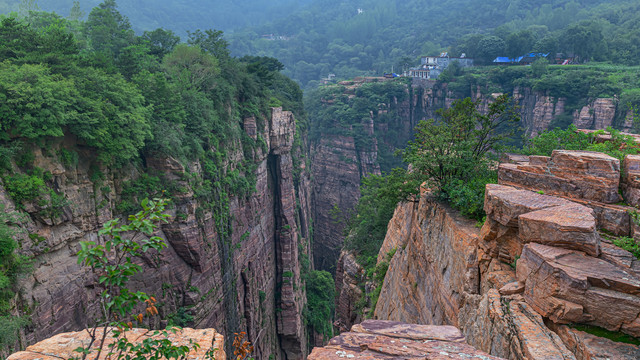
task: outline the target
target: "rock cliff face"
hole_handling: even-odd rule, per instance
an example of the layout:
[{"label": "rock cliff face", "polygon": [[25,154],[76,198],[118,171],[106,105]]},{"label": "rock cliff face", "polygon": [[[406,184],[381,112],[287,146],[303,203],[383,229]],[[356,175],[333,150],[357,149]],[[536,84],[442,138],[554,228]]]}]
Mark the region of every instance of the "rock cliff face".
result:
[{"label": "rock cliff face", "polygon": [[[413,128],[420,120],[437,117],[437,109],[449,107],[458,97],[448,88],[448,84],[428,81],[417,81],[408,89],[410,97],[405,101],[384,105],[376,115],[372,113],[371,122],[364,125],[364,136],[377,143],[373,150],[363,151],[357,147],[354,137],[324,133],[319,139],[312,143],[312,170],[314,182],[314,208],[313,212],[315,236],[314,249],[316,269],[335,269],[344,238],[344,219],[350,216],[359,197],[360,179],[368,173],[377,173],[380,169],[377,138],[384,139],[388,129],[387,125],[379,123],[378,118],[392,112],[400,124],[400,136],[409,140]],[[550,128],[562,115],[581,129],[602,129],[615,125],[622,109],[616,98],[583,99],[587,105],[576,110],[567,109],[567,99],[553,97],[543,92],[538,92],[528,88],[516,87],[511,94],[520,110],[521,124],[527,136],[535,136]],[[488,109],[488,103],[496,94],[486,94],[478,87],[471,92],[471,98],[480,101],[483,108]],[[365,83],[365,78],[359,81],[345,82],[345,95],[351,98],[357,97],[357,88]],[[630,114],[626,114],[625,121],[617,126],[628,132],[633,126]],[[332,213],[332,209],[340,209],[339,213]],[[326,105],[331,106],[330,100]]]},{"label": "rock cliff face", "polygon": [[424,193],[417,204],[400,204],[389,227],[383,250],[397,248],[390,263],[375,311],[375,318],[432,325],[450,325],[460,328],[469,344],[493,355],[511,359],[635,359],[640,351],[636,345],[618,343],[573,329],[564,324],[582,323],[637,336],[640,311],[640,261],[630,253],[612,244],[599,230],[613,228],[620,235],[633,236],[633,227],[628,217],[613,215],[628,214],[625,207],[611,204],[619,201],[617,190],[620,176],[619,160],[597,153],[555,151],[552,157],[513,158],[511,164],[501,164],[499,173],[500,185],[487,185],[485,199],[486,221],[481,229]]},{"label": "rock cliff face", "polygon": [[[346,134],[335,134],[335,129],[319,129],[320,135],[311,143],[313,187],[314,252],[315,268],[335,271],[344,239],[344,227],[347,219],[352,215],[360,195],[359,189],[362,178],[370,174],[379,174],[383,171],[389,171],[392,163],[397,164],[397,160],[390,159],[396,147],[405,144],[410,139],[413,127],[424,117],[424,109],[435,104],[425,102],[430,99],[424,96],[425,90],[407,85],[402,87],[404,101],[394,97],[388,103],[372,104],[377,110],[371,111],[369,117],[358,124],[362,131],[353,135]],[[344,83],[344,95],[350,99],[369,100],[359,95],[358,89],[369,82],[366,78]],[[339,127],[340,119],[332,119],[333,124],[327,127]],[[326,108],[334,105],[331,99],[323,101]]]},{"label": "rock cliff face", "polygon": [[[160,265],[143,262],[144,274],[133,280],[131,286],[156,296],[161,316],[185,321],[187,325],[200,328],[214,327],[227,337],[235,332],[245,331],[254,346],[256,358],[302,359],[306,351],[306,334],[302,311],[305,305],[305,296],[300,277],[302,253],[309,254],[310,176],[304,168],[294,168],[292,149],[295,131],[295,122],[292,114],[275,107],[261,132],[255,125],[255,119],[245,119],[247,135],[265,138],[266,145],[255,150],[251,161],[256,163],[256,191],[245,198],[231,197],[228,206],[232,232],[224,234],[218,217],[196,197],[190,180],[202,173],[203,164],[193,163],[186,169],[175,159],[146,156],[146,171],[169,181],[179,189],[174,195],[171,221],[160,228],[158,233],[170,246],[162,252]],[[79,241],[100,241],[96,234],[103,223],[117,216],[115,206],[120,200],[124,182],[141,176],[141,170],[130,167],[117,171],[96,166],[95,153],[70,137],[56,144],[48,155],[36,148],[35,166],[51,172],[56,191],[69,199],[69,205],[63,208],[62,215],[54,220],[43,218],[36,204],[26,204],[25,234],[21,243],[22,251],[34,258],[33,273],[22,280],[18,307],[30,313],[32,323],[23,335],[23,345],[31,344],[59,333],[83,329],[91,325],[97,314],[95,298],[100,291],[89,272],[77,264]],[[79,154],[78,165],[63,166],[51,153],[66,148]],[[241,148],[230,154],[227,166],[233,170],[244,160]],[[0,199],[10,211],[16,208],[4,188],[0,185]]]}]

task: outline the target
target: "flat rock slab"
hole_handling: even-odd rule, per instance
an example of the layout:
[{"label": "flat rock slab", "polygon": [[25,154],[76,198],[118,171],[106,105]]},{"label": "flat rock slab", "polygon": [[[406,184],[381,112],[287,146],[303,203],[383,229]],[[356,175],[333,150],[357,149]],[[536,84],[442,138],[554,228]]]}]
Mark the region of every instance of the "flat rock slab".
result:
[{"label": "flat rock slab", "polygon": [[428,340],[437,340],[451,342],[457,342],[464,343],[465,339],[460,330],[452,326],[442,326],[424,325],[408,324],[400,322],[380,320],[365,320],[365,321],[352,327],[351,332],[387,336],[419,341]]},{"label": "flat rock slab", "polygon": [[577,251],[552,247],[540,244],[532,243],[525,246],[516,268],[518,280],[525,282],[524,298],[537,312],[557,323],[568,323],[572,322],[593,324],[614,331],[622,330],[636,337],[633,325],[640,312],[640,279],[628,269]]},{"label": "flat rock slab", "polygon": [[567,150],[553,150],[551,160],[556,168],[560,168],[577,170],[582,173],[597,175],[602,177],[616,179],[620,174],[620,161],[616,158],[600,152]]},{"label": "flat rock slab", "polygon": [[574,204],[567,200],[545,195],[538,194],[530,191],[521,190],[508,186],[493,184],[488,184],[486,187],[484,209],[488,216],[490,216],[496,221],[505,226],[509,226],[518,227],[518,217],[523,214],[552,207]]},{"label": "flat rock slab", "polygon": [[500,358],[488,355],[464,343],[464,338],[457,328],[449,326],[436,326],[414,325],[390,321],[368,320],[360,324],[353,326],[352,331],[333,338],[325,348],[315,348],[308,358],[309,360],[342,359],[426,359],[435,360],[454,359],[499,360]]},{"label": "flat rock slab", "polygon": [[597,257],[600,253],[600,237],[596,230],[596,221],[593,210],[587,207],[576,204],[572,204],[548,208],[520,215],[519,218],[519,233],[520,237],[523,242],[535,242],[565,248],[583,251],[590,255]]},{"label": "flat rock slab", "polygon": [[[91,340],[90,333],[86,330],[80,332],[62,333],[28,347],[25,351],[13,354],[6,360],[50,360],[71,359],[80,355],[75,349],[89,346]],[[213,329],[196,330],[185,328],[174,333],[168,332],[168,339],[176,346],[190,345],[190,340],[200,345],[199,349],[190,352],[185,359],[191,360],[204,359],[207,352],[213,349],[214,359],[227,359],[224,350],[224,337]],[[134,344],[139,344],[147,338],[164,339],[164,334],[155,335],[153,331],[145,329],[133,329],[127,332],[127,339]],[[87,360],[107,360],[108,351],[103,351],[99,359],[96,359],[98,341],[91,347],[92,352],[87,356]],[[104,350],[107,350],[109,345],[114,343],[114,339],[111,334],[107,334]],[[96,332],[96,338],[101,339],[104,330],[100,329]]]}]

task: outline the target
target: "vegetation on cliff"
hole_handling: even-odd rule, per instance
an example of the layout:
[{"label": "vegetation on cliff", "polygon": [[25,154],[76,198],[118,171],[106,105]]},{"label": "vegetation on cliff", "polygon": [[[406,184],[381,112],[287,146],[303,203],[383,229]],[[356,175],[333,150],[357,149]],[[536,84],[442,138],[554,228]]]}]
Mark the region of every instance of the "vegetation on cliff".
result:
[{"label": "vegetation on cliff", "polygon": [[[199,221],[208,213],[212,214],[221,246],[228,248],[233,230],[230,205],[233,198],[243,198],[255,193],[257,155],[268,150],[261,134],[252,139],[243,129],[245,118],[255,117],[258,135],[263,131],[272,106],[295,112],[298,127],[305,131],[306,119],[302,104],[302,93],[297,84],[280,73],[283,65],[273,58],[259,57],[231,58],[221,32],[211,30],[191,32],[185,44],[173,32],[160,29],[136,37],[127,18],[119,14],[114,0],[106,0],[90,13],[85,23],[76,18],[66,19],[51,13],[31,12],[24,18],[2,17],[0,25],[0,146],[0,180],[20,211],[26,209],[36,217],[56,223],[70,204],[56,186],[53,174],[36,166],[36,156],[56,157],[66,168],[77,168],[80,151],[98,155],[85,156],[96,193],[111,193],[112,189],[104,186],[105,172],[117,177],[122,169],[136,169],[142,176],[122,182],[121,201],[114,210],[127,214],[138,212],[140,199],[165,192],[167,196],[181,195],[191,190],[157,174],[147,173],[146,164],[148,159],[167,157],[177,159],[186,169],[185,178],[200,206],[195,213]],[[14,282],[15,244],[8,243],[0,265],[3,275],[0,280],[3,303],[0,307],[0,328],[9,329],[6,316],[17,312]],[[299,131],[293,150],[298,164],[305,153]],[[193,164],[203,171],[193,171]]]},{"label": "vegetation on cliff", "polygon": [[[565,129],[573,120],[574,111],[581,109],[595,99],[600,98],[613,98],[618,107],[613,124],[615,128],[621,128],[629,112],[640,107],[640,89],[638,85],[640,78],[640,72],[637,66],[630,66],[603,64],[571,65],[563,66],[549,66],[544,64],[539,69],[534,66],[528,67],[481,67],[470,69],[460,69],[456,72],[450,71],[446,72],[437,80],[449,89],[457,99],[475,95],[479,92],[486,97],[493,93],[513,93],[517,88],[521,92],[526,89],[530,89],[534,91],[564,102],[564,109],[563,114],[556,116],[550,125],[551,130],[557,127]],[[640,130],[640,125],[635,121],[634,126],[636,131]]]},{"label": "vegetation on cliff", "polygon": [[371,176],[363,179],[362,195],[356,208],[357,213],[348,224],[348,234],[344,246],[355,253],[358,261],[366,270],[366,277],[361,279],[363,287],[365,282],[374,282],[376,290],[364,297],[360,307],[374,306],[389,262],[377,263],[378,254],[385,237],[388,223],[399,201],[415,201],[420,195],[419,190],[423,185],[441,199],[447,201],[466,216],[479,220],[484,216],[483,206],[485,185],[496,181],[497,175],[491,163],[515,133],[519,119],[511,100],[507,95],[502,95],[489,105],[488,113],[484,114],[479,108],[480,103],[468,98],[454,103],[450,109],[438,110],[438,119],[423,120],[415,127],[415,139],[401,152],[403,160],[412,166],[410,170],[397,168],[385,176]]}]

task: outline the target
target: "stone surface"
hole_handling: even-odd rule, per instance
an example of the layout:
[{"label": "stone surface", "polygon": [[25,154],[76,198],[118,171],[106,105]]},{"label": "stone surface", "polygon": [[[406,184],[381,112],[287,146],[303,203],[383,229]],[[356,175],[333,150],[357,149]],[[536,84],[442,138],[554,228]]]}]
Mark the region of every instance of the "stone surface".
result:
[{"label": "stone surface", "polygon": [[557,323],[587,323],[603,327],[612,331],[622,330],[633,336],[640,335],[623,326],[635,321],[640,313],[640,279],[623,267],[583,254],[585,253],[533,243],[526,245],[517,264],[517,276],[519,281],[525,282],[524,298],[537,312]]},{"label": "stone surface", "polygon": [[[80,347],[87,348],[91,351],[87,358],[89,360],[104,360],[108,358],[109,346],[116,341],[110,329],[106,336],[102,354],[97,358],[104,330],[100,327],[95,333],[95,341],[92,341],[90,330],[71,333],[62,333],[30,346],[24,351],[9,356],[7,360],[52,360],[69,359],[80,355],[74,350]],[[196,330],[188,328],[184,328],[174,333],[169,331],[167,336],[145,329],[133,329],[125,333],[127,340],[136,345],[140,344],[146,339],[162,340],[167,338],[175,346],[192,346],[191,341],[199,345],[198,349],[193,350],[186,356],[186,360],[195,360],[204,359],[207,352],[218,360],[226,359],[224,337],[213,329]]]},{"label": "stone surface", "polygon": [[617,342],[607,339],[589,334],[585,332],[574,329],[567,326],[558,326],[556,331],[567,347],[576,354],[576,360],[627,360],[640,359],[640,348],[636,345]]},{"label": "stone surface", "polygon": [[[166,180],[179,189],[173,197],[170,222],[161,226],[156,234],[166,240],[168,247],[161,252],[161,262],[156,263],[149,258],[141,259],[143,274],[132,279],[131,287],[155,296],[163,306],[158,308],[162,318],[183,310],[194,319],[188,326],[203,328],[215,328],[224,335],[244,331],[255,349],[253,355],[257,358],[302,358],[306,349],[306,328],[300,319],[305,299],[300,277],[300,252],[310,253],[311,180],[308,168],[293,163],[292,145],[295,132],[295,123],[291,112],[274,109],[272,118],[265,120],[264,131],[259,134],[267,143],[267,149],[256,148],[251,158],[246,159],[241,144],[229,145],[228,167],[233,170],[246,160],[256,163],[256,192],[249,196],[229,199],[229,209],[233,230],[229,236],[220,236],[210,205],[198,202],[186,171],[193,177],[202,177],[202,166],[199,162],[183,165],[174,159],[145,154],[147,172]],[[84,329],[93,325],[92,319],[99,318],[99,309],[95,299],[102,290],[94,285],[95,279],[91,273],[77,264],[78,241],[100,241],[96,234],[103,224],[114,217],[125,182],[138,178],[141,171],[131,166],[115,171],[95,163],[96,155],[89,147],[79,145],[73,137],[52,142],[50,155],[35,151],[37,165],[54,174],[52,181],[58,192],[66,196],[71,204],[63,209],[63,216],[54,222],[40,218],[36,204],[27,209],[21,252],[34,259],[32,274],[21,279],[20,286],[23,290],[22,305],[30,311],[32,324],[22,338],[22,344],[32,344],[56,334]],[[62,148],[78,153],[78,164],[70,167],[61,166],[55,154]],[[0,200],[10,209],[16,208],[1,185]],[[98,170],[104,175],[102,180],[94,182],[91,175]],[[284,279],[290,270],[294,277]]]},{"label": "stone surface", "polygon": [[584,206],[576,204],[558,206],[535,211],[528,213],[519,216],[519,231],[520,239],[524,242],[533,242],[583,251],[590,255],[597,257],[600,253],[600,237],[596,230],[596,222],[593,214],[593,210]]},{"label": "stone surface", "polygon": [[504,226],[518,227],[518,217],[523,214],[529,213],[538,210],[554,207],[572,205],[569,201],[550,196],[543,195],[528,191],[522,191],[512,187],[494,184],[488,184],[486,188],[485,197],[484,209],[487,215]]},{"label": "stone surface", "polygon": [[616,103],[616,99],[612,98],[597,98],[590,104],[574,112],[573,124],[582,129],[605,129],[610,126],[612,126],[615,118],[617,106]]},{"label": "stone surface", "polygon": [[[344,230],[345,222],[342,218],[350,216],[359,198],[360,174],[356,145],[354,138],[332,135],[323,137],[318,143],[313,145],[312,173],[314,178],[313,197],[314,238],[313,247],[315,269],[331,269],[337,262],[344,238]],[[335,214],[336,208],[339,212],[337,220]]]},{"label": "stone surface", "polygon": [[627,203],[632,206],[640,206],[640,155],[627,155],[624,160],[624,196]]},{"label": "stone surface", "polygon": [[499,184],[515,186],[532,190],[539,190],[551,195],[557,195],[612,204],[621,201],[618,191],[620,176],[620,167],[619,160],[601,153],[581,151],[555,150],[547,163],[539,162],[520,164],[501,164],[499,168]]},{"label": "stone surface", "polygon": [[388,321],[368,320],[361,324],[354,326],[350,332],[344,333],[332,339],[325,348],[315,348],[308,359],[313,360],[324,360],[348,358],[357,359],[431,359],[435,360],[458,359],[497,360],[500,359],[479,351],[468,345],[464,344],[464,338],[458,329],[448,326],[424,326]]},{"label": "stone surface", "polygon": [[364,294],[359,285],[364,277],[364,269],[357,262],[353,253],[343,250],[337,264],[335,282],[336,286],[335,309],[335,319],[334,326],[341,332],[348,331],[353,325],[362,321],[362,316],[360,312],[356,310],[356,304]]},{"label": "stone surface", "polygon": [[474,295],[467,298],[460,315],[463,332],[470,343],[474,346],[495,355],[510,359],[545,360],[575,360],[575,356],[565,347],[558,335],[546,327],[541,316],[528,305],[521,297],[515,296],[507,297],[501,296],[497,290],[492,289],[483,295]]},{"label": "stone surface", "polygon": [[[458,325],[458,313],[463,301],[463,293],[479,293],[479,276],[477,244],[478,240],[478,229],[474,226],[475,222],[462,218],[442,205],[436,203],[424,196],[414,211],[418,216],[416,224],[406,240],[406,247],[398,249],[390,263],[375,310],[374,318],[421,324]],[[409,220],[414,214],[404,214]]]}]

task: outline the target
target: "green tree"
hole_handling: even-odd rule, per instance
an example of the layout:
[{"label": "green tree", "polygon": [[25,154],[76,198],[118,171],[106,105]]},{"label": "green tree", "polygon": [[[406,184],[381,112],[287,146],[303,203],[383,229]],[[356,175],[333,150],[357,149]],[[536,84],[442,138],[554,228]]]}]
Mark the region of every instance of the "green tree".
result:
[{"label": "green tree", "polygon": [[70,10],[69,20],[73,21],[77,21],[81,20],[84,16],[85,14],[82,10],[80,6],[80,2],[76,0],[74,0],[72,8]]},{"label": "green tree", "polygon": [[142,40],[148,44],[150,51],[148,52],[152,55],[156,56],[158,60],[162,60],[165,55],[173,51],[175,47],[180,41],[180,36],[175,35],[173,31],[160,28],[152,31],[145,31],[142,36]]},{"label": "green tree", "polygon": [[223,60],[229,58],[230,53],[228,49],[228,42],[224,40],[222,31],[209,29],[204,31],[198,30],[194,32],[188,32],[188,44],[198,46],[204,51],[214,56],[218,59]]},{"label": "green tree", "polygon": [[439,111],[440,120],[423,120],[415,127],[415,140],[410,142],[407,149],[403,151],[403,158],[405,162],[412,164],[413,168],[412,176],[421,177],[431,187],[435,189],[442,189],[444,185],[454,180],[468,180],[488,167],[488,155],[499,150],[501,145],[515,132],[516,123],[520,121],[507,94],[498,97],[490,104],[488,113],[484,114],[478,110],[479,102],[475,102],[468,98],[455,102],[450,109]]},{"label": "green tree", "polygon": [[116,0],[105,0],[90,12],[85,27],[86,33],[92,47],[95,51],[105,53],[109,55],[117,57],[122,49],[131,44],[134,38],[134,33],[128,19],[117,11]]},{"label": "green tree", "polygon": [[531,67],[532,73],[534,77],[539,78],[548,72],[549,62],[548,58],[540,57],[533,62]]},{"label": "green tree", "polygon": [[18,242],[15,240],[16,232],[14,225],[20,223],[20,218],[14,213],[6,212],[4,205],[0,205],[0,349],[6,349],[10,351],[16,344],[19,329],[29,322],[25,317],[16,316],[17,311],[15,311],[13,302],[18,289],[16,288],[18,276],[26,270],[28,266],[28,262],[27,258],[18,254]]},{"label": "green tree", "polygon": [[168,76],[186,90],[192,89],[200,91],[203,90],[210,90],[214,85],[214,79],[220,71],[217,58],[207,53],[202,52],[200,48],[196,46],[191,46],[184,44],[179,44],[173,51],[164,58],[163,65]]},{"label": "green tree", "polygon": [[536,40],[534,34],[530,31],[524,30],[519,32],[513,33],[508,36],[505,41],[506,45],[506,55],[511,58],[515,58],[526,54],[532,51],[534,44]]},{"label": "green tree", "polygon": [[506,44],[504,40],[496,36],[484,36],[478,43],[477,55],[479,59],[482,63],[488,64],[492,62],[496,57],[505,55],[506,48]]},{"label": "green tree", "polygon": [[334,310],[335,294],[335,284],[332,276],[329,272],[313,270],[307,275],[305,287],[307,296],[307,313],[308,325],[315,331],[325,336],[325,338],[329,338],[333,336],[333,329],[332,322]]}]

